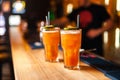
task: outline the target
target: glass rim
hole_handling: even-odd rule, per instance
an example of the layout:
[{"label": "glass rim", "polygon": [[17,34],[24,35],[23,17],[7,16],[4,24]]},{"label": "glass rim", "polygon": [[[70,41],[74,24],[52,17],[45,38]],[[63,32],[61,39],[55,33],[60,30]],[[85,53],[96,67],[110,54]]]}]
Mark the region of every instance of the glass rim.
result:
[{"label": "glass rim", "polygon": [[[65,34],[70,33],[68,34],[73,33],[71,34],[76,33],[81,33],[82,31],[82,29],[77,29],[79,30],[60,30],[61,35],[62,34]],[[67,33],[64,33],[65,32]]]}]

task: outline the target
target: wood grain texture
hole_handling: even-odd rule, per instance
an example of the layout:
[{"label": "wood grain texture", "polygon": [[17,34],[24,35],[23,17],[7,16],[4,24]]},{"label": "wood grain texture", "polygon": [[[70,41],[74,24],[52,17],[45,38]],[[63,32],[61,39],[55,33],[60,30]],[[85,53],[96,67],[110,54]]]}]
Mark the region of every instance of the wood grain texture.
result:
[{"label": "wood grain texture", "polygon": [[65,69],[63,63],[53,63],[45,62],[44,55],[44,51],[43,49],[31,50],[31,49],[28,44],[24,41],[21,34],[20,33],[18,28],[12,27],[11,26],[10,31],[11,44],[12,50],[12,55],[14,67],[15,77],[16,80],[110,80],[109,78],[105,77],[103,73],[100,72],[86,64],[82,62],[81,63],[81,70],[73,70],[75,71],[71,70]]}]

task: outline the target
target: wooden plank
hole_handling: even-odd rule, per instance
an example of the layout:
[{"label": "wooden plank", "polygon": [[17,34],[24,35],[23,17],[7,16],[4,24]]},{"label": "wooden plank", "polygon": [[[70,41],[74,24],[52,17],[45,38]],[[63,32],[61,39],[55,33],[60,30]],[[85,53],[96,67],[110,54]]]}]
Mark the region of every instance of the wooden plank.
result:
[{"label": "wooden plank", "polygon": [[11,40],[12,54],[14,67],[15,77],[16,80],[111,80],[109,79],[108,78],[104,76],[104,74],[100,72],[86,64],[82,62],[81,63],[81,70],[71,70],[65,69],[63,63],[53,63],[45,62],[44,55],[44,51],[43,49],[31,50],[31,49],[28,44],[24,41],[21,34],[20,33],[18,28],[13,27],[12,26],[10,30],[11,36],[10,34]]}]

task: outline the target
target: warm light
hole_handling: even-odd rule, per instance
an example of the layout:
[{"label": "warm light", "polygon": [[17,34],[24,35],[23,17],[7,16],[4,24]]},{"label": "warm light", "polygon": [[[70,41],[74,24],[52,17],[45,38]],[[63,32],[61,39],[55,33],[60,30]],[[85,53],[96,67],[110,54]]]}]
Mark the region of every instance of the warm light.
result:
[{"label": "warm light", "polygon": [[10,1],[4,1],[2,4],[2,8],[4,12],[9,12],[10,10]]},{"label": "warm light", "polygon": [[120,11],[120,0],[117,0],[117,4],[116,9],[118,11]]},{"label": "warm light", "polygon": [[73,3],[72,5],[71,3],[67,5],[67,12],[68,14],[72,12],[73,8]]},{"label": "warm light", "polygon": [[105,0],[105,5],[109,5],[109,0]]},{"label": "warm light", "polygon": [[9,18],[9,24],[12,26],[19,25],[21,21],[21,17],[18,15],[11,15]]},{"label": "warm light", "polygon": [[25,11],[25,2],[23,1],[17,1],[15,2],[14,2],[12,6],[13,6],[13,13],[24,13]]},{"label": "warm light", "polygon": [[115,33],[115,47],[118,48],[119,48],[120,42],[120,29],[118,28],[116,28]]},{"label": "warm light", "polygon": [[108,32],[106,30],[104,33],[104,43],[107,44],[108,42]]}]

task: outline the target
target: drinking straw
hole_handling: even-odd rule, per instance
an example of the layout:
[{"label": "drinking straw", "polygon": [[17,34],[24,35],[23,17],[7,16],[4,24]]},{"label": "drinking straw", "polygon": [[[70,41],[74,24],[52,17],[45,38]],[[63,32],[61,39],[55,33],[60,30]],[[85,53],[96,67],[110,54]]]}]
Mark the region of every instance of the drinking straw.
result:
[{"label": "drinking straw", "polygon": [[48,20],[48,16],[46,16],[46,25],[49,25]]},{"label": "drinking straw", "polygon": [[48,25],[50,25],[50,11],[48,11]]},{"label": "drinking straw", "polygon": [[79,28],[80,22],[80,15],[77,15],[77,28]]}]

